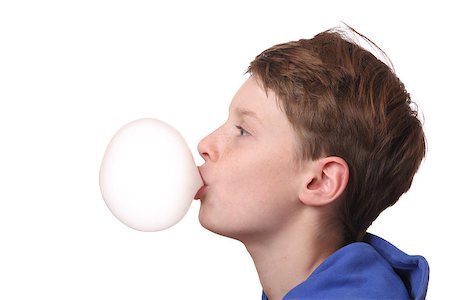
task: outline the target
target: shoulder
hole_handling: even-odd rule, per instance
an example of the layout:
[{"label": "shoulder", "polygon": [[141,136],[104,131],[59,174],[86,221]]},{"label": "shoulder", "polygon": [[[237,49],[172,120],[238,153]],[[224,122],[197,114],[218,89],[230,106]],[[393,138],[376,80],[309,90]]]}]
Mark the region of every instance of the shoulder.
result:
[{"label": "shoulder", "polygon": [[389,264],[371,245],[361,242],[357,242],[346,246],[338,250],[322,263],[311,275],[307,280],[289,292],[284,299],[314,299],[409,299],[408,293],[401,279]]}]

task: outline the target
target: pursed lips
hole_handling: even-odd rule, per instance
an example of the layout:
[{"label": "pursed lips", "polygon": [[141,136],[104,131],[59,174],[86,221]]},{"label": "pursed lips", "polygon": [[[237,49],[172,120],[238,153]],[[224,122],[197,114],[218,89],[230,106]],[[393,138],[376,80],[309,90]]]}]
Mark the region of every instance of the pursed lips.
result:
[{"label": "pursed lips", "polygon": [[201,170],[200,167],[198,168],[202,181],[203,181],[203,185],[201,186],[197,192],[194,197],[194,199],[199,200],[197,199],[202,199],[205,194],[207,187],[207,185],[205,181]]}]

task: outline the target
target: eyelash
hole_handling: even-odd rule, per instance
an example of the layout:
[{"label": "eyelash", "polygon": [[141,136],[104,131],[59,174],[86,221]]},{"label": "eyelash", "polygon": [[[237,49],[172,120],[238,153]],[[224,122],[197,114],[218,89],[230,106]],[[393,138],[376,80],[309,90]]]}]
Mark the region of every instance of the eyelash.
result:
[{"label": "eyelash", "polygon": [[241,126],[237,125],[234,126],[239,130],[239,136],[246,136],[251,134]]}]

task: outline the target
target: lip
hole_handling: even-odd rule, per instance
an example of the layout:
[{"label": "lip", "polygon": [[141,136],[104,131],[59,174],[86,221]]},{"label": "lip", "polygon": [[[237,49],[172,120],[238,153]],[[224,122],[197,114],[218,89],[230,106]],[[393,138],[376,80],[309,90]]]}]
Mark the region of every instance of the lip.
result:
[{"label": "lip", "polygon": [[198,167],[198,169],[201,179],[203,183],[203,184],[199,189],[193,198],[197,200],[203,198],[205,194],[207,186],[207,185],[204,179],[203,174],[202,167]]},{"label": "lip", "polygon": [[207,186],[208,185],[204,185],[199,189],[194,197],[194,199],[199,200],[197,199],[202,199],[204,196],[206,192]]}]

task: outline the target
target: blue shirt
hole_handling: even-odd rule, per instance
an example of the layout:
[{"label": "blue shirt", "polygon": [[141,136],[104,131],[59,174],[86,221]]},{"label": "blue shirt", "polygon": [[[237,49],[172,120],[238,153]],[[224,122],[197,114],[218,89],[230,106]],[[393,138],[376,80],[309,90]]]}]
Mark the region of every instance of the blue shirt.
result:
[{"label": "blue shirt", "polygon": [[[358,242],[350,244],[338,250],[325,260],[308,278],[286,294],[283,300],[306,299],[425,299],[429,277],[429,267],[427,261],[421,256],[409,256],[388,242],[372,234],[367,234],[364,242]],[[269,300],[263,291],[262,300]]]}]

